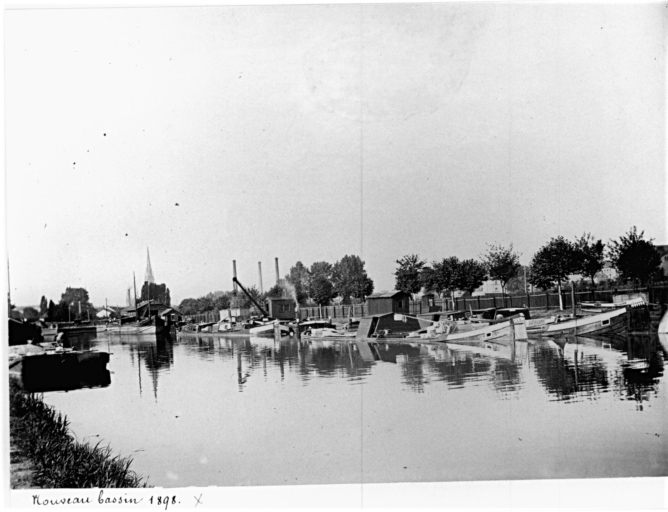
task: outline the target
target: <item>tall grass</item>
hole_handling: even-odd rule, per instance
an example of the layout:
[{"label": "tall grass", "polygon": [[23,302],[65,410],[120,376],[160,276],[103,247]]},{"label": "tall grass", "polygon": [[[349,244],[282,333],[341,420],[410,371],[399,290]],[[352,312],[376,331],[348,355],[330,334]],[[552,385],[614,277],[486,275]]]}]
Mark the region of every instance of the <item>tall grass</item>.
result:
[{"label": "tall grass", "polygon": [[132,459],[113,456],[110,448],[76,441],[69,433],[69,423],[67,418],[43,402],[38,395],[25,393],[15,379],[10,379],[10,415],[18,419],[17,443],[30,459],[34,467],[33,485],[44,488],[87,488],[91,487],[110,488],[130,488],[147,486],[143,479],[130,469]]}]

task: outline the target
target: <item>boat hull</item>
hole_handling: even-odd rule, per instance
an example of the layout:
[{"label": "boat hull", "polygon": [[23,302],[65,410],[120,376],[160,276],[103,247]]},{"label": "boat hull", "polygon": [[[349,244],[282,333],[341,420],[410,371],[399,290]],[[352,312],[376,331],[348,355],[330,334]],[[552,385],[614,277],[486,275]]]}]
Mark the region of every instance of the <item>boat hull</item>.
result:
[{"label": "boat hull", "polygon": [[30,392],[39,392],[78,389],[84,387],[102,387],[110,385],[110,372],[106,369],[109,361],[109,354],[105,352],[73,352],[48,353],[32,355],[27,355],[16,365],[20,367],[21,384],[24,390]]},{"label": "boat hull", "polygon": [[99,331],[112,334],[114,333],[126,335],[161,335],[169,332],[169,329],[165,326],[148,325],[144,326],[138,325],[127,325],[115,326],[108,326],[105,331]]},{"label": "boat hull", "polygon": [[572,319],[556,323],[550,323],[528,327],[528,334],[531,336],[550,336],[600,334],[610,335],[623,332],[627,330],[628,322],[628,312],[625,308],[584,317]]}]

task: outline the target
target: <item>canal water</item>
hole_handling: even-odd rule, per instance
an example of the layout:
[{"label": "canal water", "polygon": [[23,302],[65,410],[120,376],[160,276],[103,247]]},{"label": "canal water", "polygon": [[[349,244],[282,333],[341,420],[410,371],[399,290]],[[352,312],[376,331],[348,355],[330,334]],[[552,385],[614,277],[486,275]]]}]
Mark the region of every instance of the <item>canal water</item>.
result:
[{"label": "canal water", "polygon": [[583,338],[517,343],[514,348],[500,345],[438,346],[417,344],[307,343],[288,338],[278,344],[269,338],[180,337],[168,342],[100,334],[75,340],[75,345],[110,352],[111,385],[103,388],[45,393],[44,400],[66,414],[78,439],[111,446],[115,453],[133,457],[133,469],[147,478],[149,485],[163,487],[348,483],[655,476],[668,476],[668,387],[665,374],[666,353],[656,335],[597,340]]}]

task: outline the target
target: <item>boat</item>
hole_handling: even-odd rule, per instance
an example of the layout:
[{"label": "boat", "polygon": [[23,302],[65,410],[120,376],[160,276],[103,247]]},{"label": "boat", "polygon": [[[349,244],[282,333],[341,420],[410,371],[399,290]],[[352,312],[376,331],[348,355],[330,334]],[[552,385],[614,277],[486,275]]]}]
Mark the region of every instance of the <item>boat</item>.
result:
[{"label": "boat", "polygon": [[[445,320],[431,321],[406,315],[388,313],[383,315],[376,315],[362,319],[356,334],[356,339],[368,341],[376,341],[380,339],[414,341],[450,342],[463,340],[474,341],[505,340],[527,340],[528,338],[524,317],[519,315],[511,317],[480,323],[468,320],[451,321]],[[402,323],[406,326],[402,329]]]},{"label": "boat", "polygon": [[611,334],[623,332],[627,329],[628,323],[628,311],[625,307],[611,311],[579,317],[570,315],[566,316],[554,316],[547,318],[543,318],[528,320],[526,328],[529,336],[559,336],[569,334],[573,335],[602,334]]},{"label": "boat", "polygon": [[121,317],[120,321],[116,323],[109,323],[105,332],[109,334],[134,335],[164,335],[169,333],[170,325],[163,320],[158,314],[151,311],[154,300],[147,300],[137,305],[135,317]]},{"label": "boat", "polygon": [[249,329],[249,334],[253,336],[274,336],[276,328],[278,328],[281,336],[286,336],[293,332],[291,328],[284,324],[274,321],[258,326]]},{"label": "boat", "polygon": [[355,338],[357,333],[353,332],[345,331],[328,327],[323,328],[315,328],[305,332],[304,332],[301,337],[314,339],[321,338]]},{"label": "boat", "polygon": [[11,347],[9,369],[10,375],[20,376],[20,382],[23,389],[29,392],[38,392],[79,389],[85,387],[95,387],[108,386],[110,382],[110,373],[107,368],[110,353],[94,351],[81,351],[48,344],[44,346],[29,344],[25,346]]}]

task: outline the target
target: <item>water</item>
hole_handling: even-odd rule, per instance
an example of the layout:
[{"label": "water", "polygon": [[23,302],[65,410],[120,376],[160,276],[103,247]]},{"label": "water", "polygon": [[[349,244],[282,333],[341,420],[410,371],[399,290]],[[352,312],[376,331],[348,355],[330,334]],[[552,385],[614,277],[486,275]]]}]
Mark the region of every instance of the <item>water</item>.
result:
[{"label": "water", "polygon": [[111,445],[115,453],[134,457],[133,468],[153,485],[166,487],[477,480],[651,476],[668,475],[667,388],[664,366],[667,355],[655,335],[607,340],[576,339],[517,343],[515,349],[494,345],[440,347],[415,344],[300,343],[293,339],[278,343],[266,338],[185,337],[160,343],[137,339],[100,336],[78,342],[110,353],[111,385],[104,388],[45,393],[45,400],[66,414],[78,438]]}]

